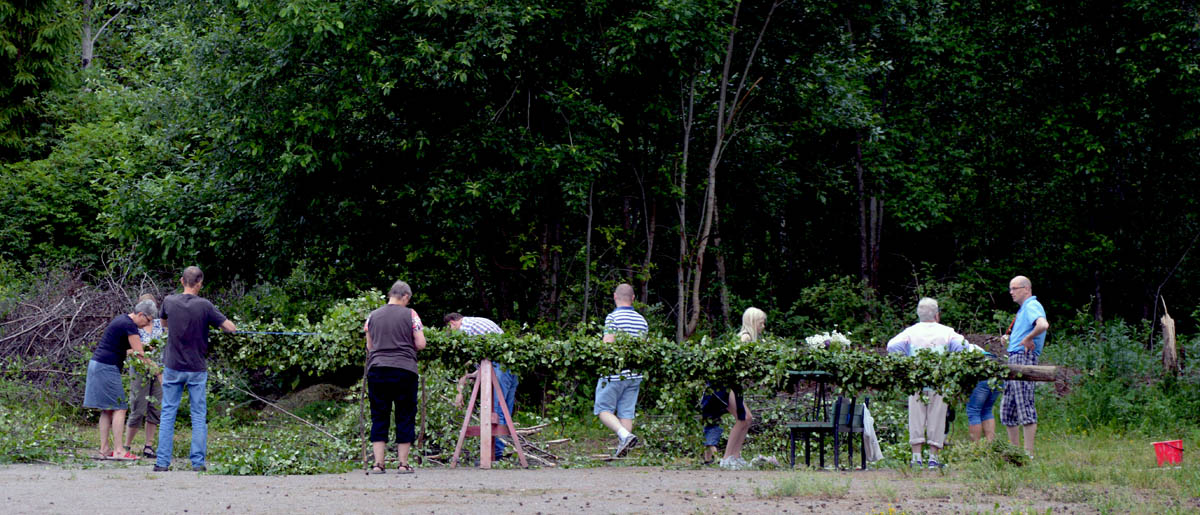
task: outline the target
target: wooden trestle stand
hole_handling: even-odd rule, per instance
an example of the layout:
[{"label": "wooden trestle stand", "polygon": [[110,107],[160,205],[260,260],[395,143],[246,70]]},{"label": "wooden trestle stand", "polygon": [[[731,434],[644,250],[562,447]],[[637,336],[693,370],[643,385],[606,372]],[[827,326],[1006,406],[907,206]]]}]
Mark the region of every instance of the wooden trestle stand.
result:
[{"label": "wooden trestle stand", "polygon": [[[516,433],[511,414],[504,399],[504,394],[489,359],[480,360],[476,380],[466,407],[464,418],[455,450],[451,462],[451,467],[455,468],[461,455],[465,438],[469,436],[479,436],[480,443],[479,468],[490,470],[493,458],[493,436],[511,435],[521,467],[529,467],[520,440]],[[497,415],[492,412],[494,398],[501,399],[500,406],[504,416],[505,425],[497,424]],[[477,397],[480,401],[479,405],[481,426],[469,426],[474,411]],[[491,424],[482,424],[486,419]]]}]

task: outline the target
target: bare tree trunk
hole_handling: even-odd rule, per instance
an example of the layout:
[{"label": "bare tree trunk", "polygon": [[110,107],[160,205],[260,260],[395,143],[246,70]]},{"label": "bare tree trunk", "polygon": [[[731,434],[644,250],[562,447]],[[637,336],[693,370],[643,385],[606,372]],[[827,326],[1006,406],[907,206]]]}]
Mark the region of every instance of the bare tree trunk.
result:
[{"label": "bare tree trunk", "polygon": [[1176,376],[1180,373],[1181,369],[1177,352],[1175,325],[1174,320],[1168,315],[1164,298],[1163,302],[1164,313],[1160,320],[1161,321],[1163,336],[1163,345],[1162,358],[1165,374],[1169,375]]},{"label": "bare tree trunk", "polygon": [[649,304],[648,293],[648,288],[653,255],[654,240],[656,233],[656,222],[657,204],[647,204],[643,190],[643,208],[646,218],[646,250],[639,274],[640,288],[640,302],[644,304]]},{"label": "bare tree trunk", "polygon": [[679,220],[679,255],[677,266],[676,340],[681,343],[685,337],[685,323],[687,312],[686,298],[687,292],[687,279],[685,273],[687,267],[689,246],[687,236],[687,179],[691,132],[694,120],[695,84],[696,78],[694,75],[689,84],[686,94],[681,100],[681,113],[683,117],[683,147],[678,181],[680,197],[677,204],[677,209]]},{"label": "bare tree trunk", "polygon": [[93,0],[83,0],[83,12],[81,42],[81,67],[85,69],[89,68],[93,59],[94,49],[94,39],[92,38],[91,13],[93,5]]},{"label": "bare tree trunk", "polygon": [[702,207],[702,222],[697,235],[696,250],[693,254],[692,268],[690,313],[686,329],[686,335],[692,335],[698,326],[700,311],[700,288],[703,277],[704,257],[712,232],[714,214],[717,206],[716,201],[717,171],[724,149],[732,139],[732,134],[728,137],[739,112],[739,108],[757,83],[750,86],[750,91],[746,91],[746,83],[758,49],[771,20],[774,11],[783,1],[775,1],[772,5],[761,27],[756,40],[747,58],[740,78],[731,98],[728,91],[740,12],[740,1],[735,8],[724,60],[718,97],[718,117],[713,147],[708,166],[707,184],[704,203]]},{"label": "bare tree trunk", "polygon": [[867,190],[861,144],[861,134],[856,134],[856,147],[855,160],[856,182],[859,206],[860,268],[860,276],[872,290],[877,289],[879,284],[880,248],[880,241],[882,229],[883,207],[883,201]]},{"label": "bare tree trunk", "polygon": [[726,278],[726,272],[724,254],[724,250],[721,246],[721,242],[719,218],[719,209],[714,215],[714,222],[715,232],[714,237],[715,257],[715,261],[718,277],[718,282],[720,290],[720,307],[725,326],[731,326],[730,301]]},{"label": "bare tree trunk", "polygon": [[585,279],[584,296],[582,310],[582,321],[586,326],[589,305],[590,283],[590,255],[593,220],[593,200],[594,182],[589,185],[587,225],[585,260]]},{"label": "bare tree trunk", "polygon": [[92,17],[94,4],[94,0],[83,0],[82,5],[83,11],[81,33],[81,66],[84,70],[90,67],[94,58],[94,51],[95,43],[109,25],[124,12],[125,7],[120,8],[116,14],[109,18],[93,34],[92,23]]}]

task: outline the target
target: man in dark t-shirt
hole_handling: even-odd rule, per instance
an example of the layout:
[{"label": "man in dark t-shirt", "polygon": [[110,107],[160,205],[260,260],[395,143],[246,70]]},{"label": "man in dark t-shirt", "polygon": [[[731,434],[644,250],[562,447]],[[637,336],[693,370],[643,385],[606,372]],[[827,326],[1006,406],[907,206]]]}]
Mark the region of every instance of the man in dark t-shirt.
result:
[{"label": "man in dark t-shirt", "polygon": [[155,471],[169,471],[172,457],[175,420],[184,389],[188,389],[192,424],[192,439],[189,457],[194,471],[206,470],[205,462],[207,447],[206,401],[207,367],[206,360],[209,348],[208,333],[210,327],[218,327],[227,332],[236,332],[236,327],[206,299],[198,296],[203,280],[203,273],[198,267],[190,266],[184,270],[181,280],[184,293],[165,297],[160,316],[167,321],[168,340],[164,355],[162,390],[163,394]]}]

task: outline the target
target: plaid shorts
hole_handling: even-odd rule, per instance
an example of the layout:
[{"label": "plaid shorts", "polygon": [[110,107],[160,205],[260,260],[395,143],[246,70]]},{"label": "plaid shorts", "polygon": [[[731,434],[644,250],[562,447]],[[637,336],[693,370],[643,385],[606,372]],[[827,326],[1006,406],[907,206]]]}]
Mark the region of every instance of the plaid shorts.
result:
[{"label": "plaid shorts", "polygon": [[[1034,390],[1035,382],[1025,381],[1008,380],[1005,384],[1000,417],[1002,425],[1011,427],[1037,423],[1037,413],[1035,407]],[[1038,365],[1038,355],[1024,350],[1009,354],[1009,364]]]}]

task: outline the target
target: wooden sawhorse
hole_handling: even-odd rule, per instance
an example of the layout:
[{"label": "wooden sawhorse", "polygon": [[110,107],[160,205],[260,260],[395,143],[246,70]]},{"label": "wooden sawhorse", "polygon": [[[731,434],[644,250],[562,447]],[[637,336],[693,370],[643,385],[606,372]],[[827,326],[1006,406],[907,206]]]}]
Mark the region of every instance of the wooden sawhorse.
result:
[{"label": "wooden sawhorse", "polygon": [[[516,433],[511,414],[504,400],[504,393],[494,372],[490,360],[485,359],[480,361],[474,386],[465,410],[465,414],[456,446],[451,462],[451,467],[455,468],[462,452],[464,441],[467,436],[479,436],[480,442],[479,468],[490,469],[493,457],[493,436],[511,435],[521,467],[529,467],[519,437]],[[496,424],[496,414],[492,413],[494,398],[502,399],[499,403],[505,419],[505,425]],[[476,399],[479,398],[480,426],[470,426],[471,418],[474,413]],[[491,422],[488,424],[482,424],[486,420]]]}]

